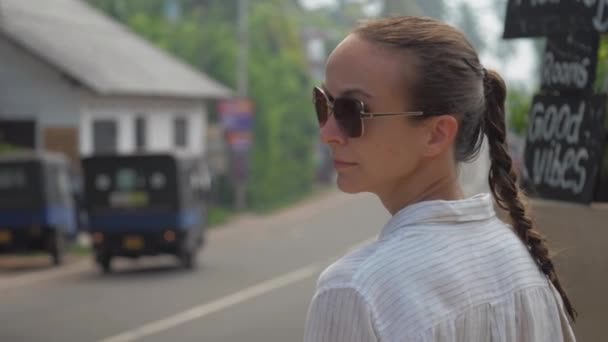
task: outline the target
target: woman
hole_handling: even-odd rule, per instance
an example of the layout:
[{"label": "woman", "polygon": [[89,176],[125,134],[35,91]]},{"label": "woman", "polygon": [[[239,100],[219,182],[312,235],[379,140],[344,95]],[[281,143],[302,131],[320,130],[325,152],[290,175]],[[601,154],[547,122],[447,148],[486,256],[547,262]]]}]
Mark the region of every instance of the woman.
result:
[{"label": "woman", "polygon": [[[339,188],[346,193],[370,192],[376,194],[392,216],[375,242],[342,258],[322,273],[309,312],[305,340],[312,342],[403,341],[541,341],[554,342],[575,340],[567,314],[574,320],[575,311],[560,283],[543,238],[533,225],[524,205],[505,140],[505,84],[497,73],[483,68],[474,49],[460,31],[430,18],[402,17],[372,21],[361,26],[340,43],[328,59],[324,87],[314,89],[314,101],[321,129],[321,138],[331,149],[337,171]],[[472,160],[478,153],[485,133],[488,141],[491,161],[489,184],[492,193],[465,198],[457,180],[459,163]],[[511,225],[505,224],[495,216],[494,201],[510,215]]]}]

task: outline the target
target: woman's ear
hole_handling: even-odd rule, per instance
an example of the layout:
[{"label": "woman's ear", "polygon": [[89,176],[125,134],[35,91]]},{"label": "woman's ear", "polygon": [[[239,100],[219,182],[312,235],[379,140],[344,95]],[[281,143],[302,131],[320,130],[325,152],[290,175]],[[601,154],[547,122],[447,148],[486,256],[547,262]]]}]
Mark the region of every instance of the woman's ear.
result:
[{"label": "woman's ear", "polygon": [[437,116],[427,119],[426,126],[427,131],[423,154],[424,156],[432,158],[444,153],[446,150],[451,149],[458,133],[459,123],[456,117],[452,115],[440,115],[442,116]]}]

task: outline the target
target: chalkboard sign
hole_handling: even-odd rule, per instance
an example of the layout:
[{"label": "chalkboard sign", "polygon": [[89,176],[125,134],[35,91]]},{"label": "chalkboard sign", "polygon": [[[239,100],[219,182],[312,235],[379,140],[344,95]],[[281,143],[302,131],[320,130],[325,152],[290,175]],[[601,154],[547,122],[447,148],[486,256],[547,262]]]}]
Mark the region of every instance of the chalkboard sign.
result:
[{"label": "chalkboard sign", "polygon": [[594,201],[601,202],[608,202],[608,116],[606,114],[604,127],[605,127],[604,151],[600,170],[598,176],[598,184],[595,185],[596,191]]},{"label": "chalkboard sign", "polygon": [[[601,202],[608,202],[608,149],[604,148],[603,162],[601,166],[598,178],[598,183],[596,186],[596,192],[595,196],[594,201]],[[608,136],[606,137],[605,146],[608,146]]]},{"label": "chalkboard sign", "polygon": [[505,24],[504,38],[533,37],[560,33],[581,32],[589,32],[593,31],[602,32],[608,32],[608,3],[604,0],[508,0]]},{"label": "chalkboard sign", "polygon": [[572,91],[578,91],[591,90],[594,84],[598,58],[599,36],[598,32],[588,32],[568,35],[552,36],[548,38],[542,65],[543,65],[541,83],[541,90]]},{"label": "chalkboard sign", "polygon": [[589,203],[593,200],[594,188],[601,162],[605,135],[604,124],[604,116],[606,101],[606,95],[590,95],[588,96],[538,96],[534,98],[529,118],[528,131],[526,139],[524,176],[535,194],[541,197],[574,202]]}]

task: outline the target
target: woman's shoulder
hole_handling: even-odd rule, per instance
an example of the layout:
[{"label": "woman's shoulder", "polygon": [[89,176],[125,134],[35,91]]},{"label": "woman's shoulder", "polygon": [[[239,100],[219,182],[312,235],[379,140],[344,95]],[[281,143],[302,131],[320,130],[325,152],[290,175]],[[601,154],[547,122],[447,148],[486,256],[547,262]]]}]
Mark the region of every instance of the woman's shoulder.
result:
[{"label": "woman's shoulder", "polygon": [[369,261],[377,252],[380,246],[376,240],[356,249],[346,254],[330,265],[322,272],[317,283],[317,287],[318,291],[340,288],[360,288],[360,284],[358,284],[358,280],[362,271],[364,270],[366,265]]},{"label": "woman's shoulder", "polygon": [[[544,283],[544,278],[521,242],[505,224],[500,222],[491,222],[492,229],[468,228],[451,231],[442,230],[435,232],[431,226],[420,229],[414,226],[383,239],[377,240],[342,257],[327,268],[321,275],[317,284],[317,290],[341,288],[354,288],[372,302],[377,298],[381,300],[386,296],[399,297],[402,302],[416,303],[426,296],[435,297],[442,295],[444,290],[452,294],[458,293],[474,284],[482,285],[500,279],[513,279],[509,284],[523,285],[532,282],[536,284]],[[491,291],[496,288],[488,284],[483,289]]]},{"label": "woman's shoulder", "polygon": [[388,274],[392,273],[393,266],[399,264],[400,271],[409,268],[408,264],[416,262],[415,258],[406,258],[404,261],[402,251],[408,249],[412,246],[418,244],[425,244],[426,237],[413,235],[415,236],[398,237],[396,236],[388,240],[384,239],[376,240],[354,250],[348,253],[327,267],[320,275],[317,285],[317,291],[340,288],[346,288],[355,289],[363,295],[368,294],[370,289],[374,287],[378,280],[378,276],[386,280]]}]

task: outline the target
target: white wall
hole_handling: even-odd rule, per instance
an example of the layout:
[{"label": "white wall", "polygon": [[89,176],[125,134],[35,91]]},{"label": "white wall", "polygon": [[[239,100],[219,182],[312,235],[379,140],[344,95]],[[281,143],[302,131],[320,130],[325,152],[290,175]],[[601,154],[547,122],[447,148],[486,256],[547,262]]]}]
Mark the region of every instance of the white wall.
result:
[{"label": "white wall", "polygon": [[146,116],[146,133],[147,137],[146,146],[150,151],[162,151],[163,149],[172,148],[174,139],[173,134],[173,116],[168,113],[164,114],[160,113],[154,113]]},{"label": "white wall", "polygon": [[128,154],[136,151],[135,130],[135,118],[141,116],[145,117],[146,123],[146,142],[145,151],[154,152],[172,151],[177,149],[174,143],[173,121],[175,117],[184,117],[187,121],[188,136],[187,147],[183,150],[192,153],[204,154],[206,150],[206,133],[207,127],[206,110],[202,101],[176,100],[136,97],[109,97],[105,98],[89,97],[86,102],[81,120],[80,151],[82,155],[89,155],[93,153],[93,140],[92,127],[94,119],[111,119],[117,121],[118,137],[117,147],[119,153]]},{"label": "white wall", "polygon": [[[118,123],[118,135],[117,148],[120,153],[130,153],[135,151],[134,119],[139,113],[147,117],[147,147],[149,151],[165,151],[174,149],[173,124],[172,119],[177,113],[188,118],[189,139],[186,151],[194,153],[204,153],[206,149],[205,143],[207,126],[206,111],[203,101],[155,98],[149,97],[129,97],[117,96],[99,97],[18,45],[9,40],[0,33],[0,116],[12,119],[35,119],[39,127],[58,126],[80,127],[79,137],[80,153],[88,156],[93,152],[92,123],[95,118],[110,118]],[[42,142],[42,136],[38,136],[38,143]]]},{"label": "white wall", "polygon": [[201,110],[179,111],[169,111],[170,112],[162,113],[154,113],[147,116],[147,148],[151,151],[164,151],[175,148],[174,124],[173,120],[178,117],[183,118],[187,121],[187,146],[186,151],[194,153],[204,153],[206,150],[206,133],[207,127],[206,117]]},{"label": "white wall", "polygon": [[86,89],[74,82],[50,65],[36,57],[18,45],[9,40],[0,33],[0,116],[12,119],[33,119],[41,126],[78,127],[83,97],[88,93]]}]

